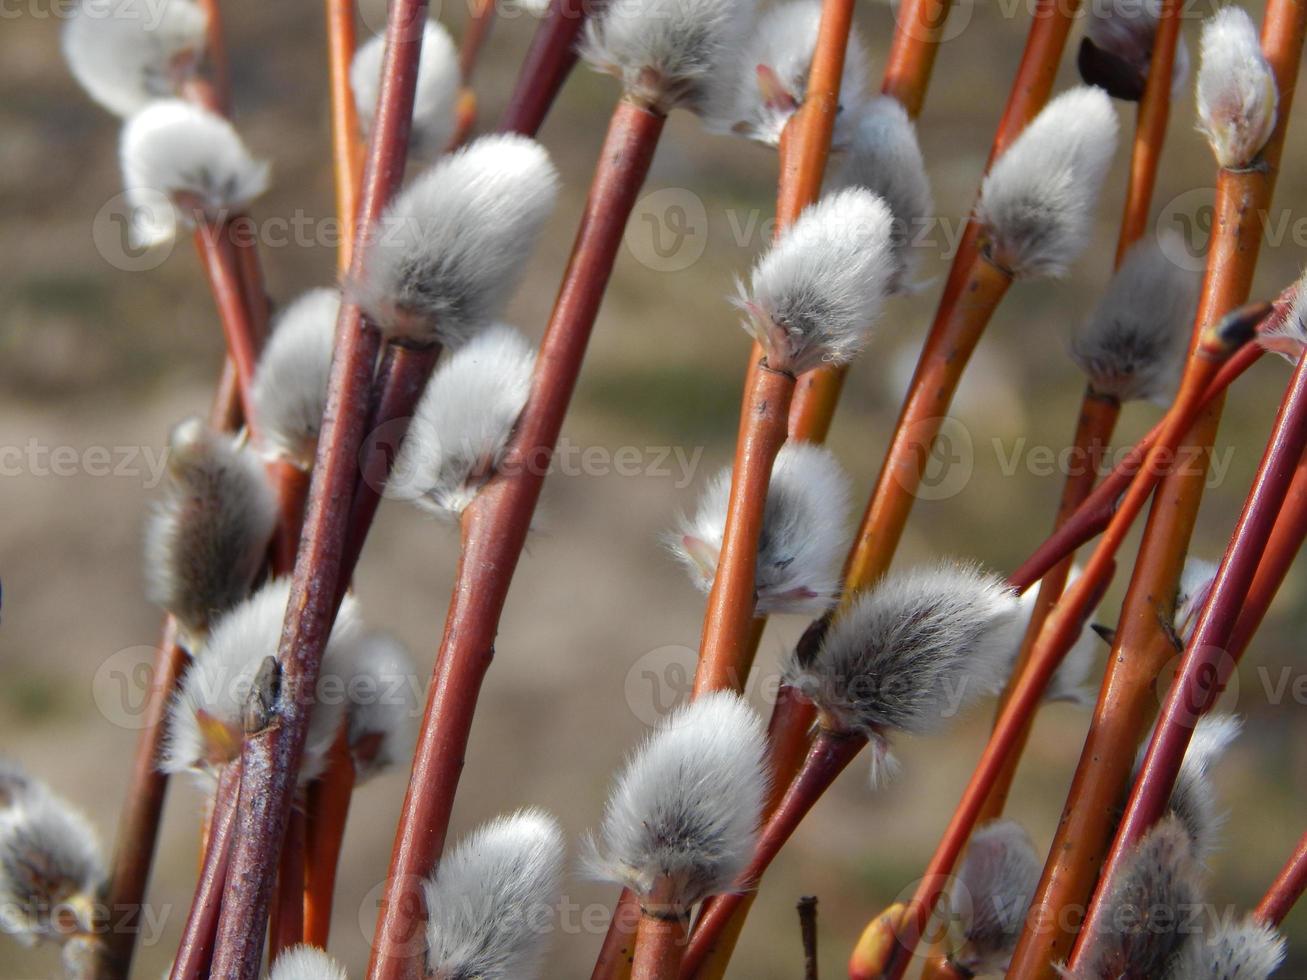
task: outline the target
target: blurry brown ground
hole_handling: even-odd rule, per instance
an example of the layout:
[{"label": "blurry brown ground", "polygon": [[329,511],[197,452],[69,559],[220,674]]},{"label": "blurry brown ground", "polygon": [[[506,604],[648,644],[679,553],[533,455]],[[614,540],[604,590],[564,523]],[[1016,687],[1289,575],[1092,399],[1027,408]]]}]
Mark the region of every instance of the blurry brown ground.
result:
[{"label": "blurry brown ground", "polygon": [[[648,189],[685,188],[703,200],[708,218],[704,256],[678,272],[650,269],[651,226],[644,224],[618,264],[564,436],[576,447],[638,447],[648,467],[665,445],[703,451],[691,486],[672,474],[556,476],[547,490],[545,527],[521,564],[478,717],[456,814],[457,834],[496,813],[530,803],[555,811],[574,837],[597,823],[609,776],[650,720],[654,678],[676,684],[661,649],[696,646],[703,603],[660,547],[657,535],[731,453],[747,341],[724,298],[767,236],[765,224],[741,242],[735,230],[771,219],[775,156],[676,117],[660,148]],[[114,121],[91,105],[63,71],[50,0],[7,4],[0,36],[0,401],[0,447],[160,447],[170,423],[205,408],[220,352],[219,330],[188,244],[150,273],[121,272],[99,255],[90,235],[95,214],[119,190]],[[0,638],[1,745],[85,809],[110,842],[136,733],[121,722],[136,705],[130,690],[155,638],[159,614],[141,598],[139,532],[151,496],[144,477],[60,476],[9,459],[1,485],[0,566],[5,598]],[[975,445],[975,470],[961,495],[919,504],[902,549],[901,565],[943,554],[970,556],[1007,570],[1047,531],[1061,478],[1004,470],[991,444],[1062,447],[1083,382],[1063,353],[1068,327],[1089,309],[1109,270],[1122,187],[1120,152],[1091,248],[1070,280],[1017,287],[993,323],[956,407]],[[820,896],[823,976],[838,977],[860,925],[910,885],[936,841],[984,736],[990,709],[983,706],[946,737],[901,743],[904,777],[875,795],[857,764],[816,811],[768,878],[731,975],[743,978],[795,978],[801,969],[793,901],[804,892]],[[1250,654],[1235,706],[1248,729],[1216,776],[1230,811],[1227,847],[1212,860],[1211,901],[1244,909],[1255,900],[1306,824],[1307,717],[1302,700],[1271,704],[1257,670],[1302,679],[1304,577],[1296,572]],[[253,148],[274,161],[275,184],[256,216],[330,216],[323,45],[319,5],[234,1],[226,5],[239,125]],[[920,128],[938,207],[952,228],[968,207],[1029,19],[1025,4],[962,6],[965,29],[944,46]],[[456,534],[397,504],[384,509],[357,582],[366,611],[410,644],[423,677],[431,664],[451,582]],[[926,248],[923,294],[891,304],[873,352],[855,365],[832,440],[862,496],[870,486],[947,261]],[[609,80],[578,70],[542,135],[566,179],[564,196],[509,319],[538,337],[553,297],[615,88]],[[343,864],[333,945],[356,978],[363,975],[375,887],[384,873],[405,774],[393,773],[358,793]],[[1219,558],[1288,372],[1279,361],[1260,365],[1231,398],[1222,443],[1236,446],[1227,478],[1207,495],[1197,550]],[[1045,845],[1060,810],[1086,722],[1086,712],[1060,705],[1043,712],[1010,808]],[[167,967],[193,883],[197,791],[180,783],[171,796],[151,900],[165,917],[163,934],[139,956],[137,976],[154,977]],[[1305,130],[1293,127],[1277,198],[1282,239],[1264,255],[1258,291],[1274,291],[1303,265]],[[1176,110],[1155,210],[1188,209],[1213,178],[1210,157],[1193,129],[1188,88]],[[486,121],[497,116],[530,32],[521,17],[497,25],[479,80]],[[279,302],[333,277],[328,247],[264,249],[271,290]],[[547,976],[586,976],[599,938],[592,911],[563,925]],[[45,977],[58,971],[50,950],[29,952],[0,937],[0,978]],[[866,3],[858,15],[877,78],[893,22],[890,7]],[[1283,976],[1307,977],[1307,910],[1287,922],[1294,948]],[[770,629],[761,661],[769,669],[803,624],[789,619]],[[567,894],[581,908],[610,900],[614,889],[573,880]],[[1123,432],[1138,434],[1156,414],[1138,405],[1127,412]],[[442,16],[457,32],[466,9],[452,0]],[[1198,13],[1189,5],[1185,36],[1196,44]],[[1105,609],[1119,603],[1123,574]]]}]

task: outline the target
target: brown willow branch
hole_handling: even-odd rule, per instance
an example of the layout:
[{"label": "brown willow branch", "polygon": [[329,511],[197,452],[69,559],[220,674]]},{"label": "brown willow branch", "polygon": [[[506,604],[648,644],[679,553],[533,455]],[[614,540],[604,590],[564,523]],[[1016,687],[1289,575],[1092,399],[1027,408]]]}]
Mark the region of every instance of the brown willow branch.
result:
[{"label": "brown willow branch", "polygon": [[[325,411],[311,483],[303,537],[296,562],[279,656],[283,671],[279,723],[262,736],[245,740],[243,781],[258,777],[262,782],[258,804],[244,807],[245,786],[220,930],[220,943],[215,963],[225,967],[218,975],[249,980],[257,974],[273,874],[287,823],[322,656],[341,597],[340,567],[359,451],[380,335],[348,296],[341,306]],[[426,0],[397,0],[390,6],[380,98],[370,145],[359,216],[360,227],[373,228],[401,182],[405,166]],[[355,250],[350,278],[362,280],[364,248]]]},{"label": "brown willow branch", "polygon": [[356,47],[355,0],[325,0],[331,122],[332,156],[335,181],[335,207],[341,236],[337,255],[339,273],[345,273],[350,268],[356,231],[355,224],[362,167],[362,143],[360,126],[350,80],[350,70]]},{"label": "brown willow branch", "polygon": [[499,470],[463,514],[463,542],[452,600],[433,677],[392,857],[368,977],[372,980],[391,980],[414,975],[420,950],[414,948],[422,917],[420,880],[431,872],[442,851],[480,686],[492,656],[499,620],[619,246],[627,219],[646,175],[666,118],[624,99],[613,114],[568,267],[539,351],[531,391]]},{"label": "brown willow branch", "polygon": [[537,29],[519,72],[518,78],[498,127],[499,132],[529,134],[537,132],[577,59],[577,46],[587,18],[600,12],[605,0],[551,0]]},{"label": "brown willow branch", "polygon": [[1293,853],[1255,909],[1254,916],[1260,921],[1272,926],[1278,927],[1307,888],[1307,834],[1304,834]]}]

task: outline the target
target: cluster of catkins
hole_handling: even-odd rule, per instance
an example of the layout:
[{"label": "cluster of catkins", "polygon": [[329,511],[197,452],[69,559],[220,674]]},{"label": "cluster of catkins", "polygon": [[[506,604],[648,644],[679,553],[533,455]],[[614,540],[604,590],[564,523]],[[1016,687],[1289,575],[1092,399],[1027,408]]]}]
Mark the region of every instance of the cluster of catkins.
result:
[{"label": "cluster of catkins", "polygon": [[[411,180],[368,236],[364,276],[341,286],[390,340],[452,350],[427,385],[386,491],[456,519],[497,471],[532,387],[534,351],[500,316],[555,195],[556,175],[542,148],[529,139],[496,135],[453,150],[459,78],[453,41],[434,21],[424,26],[411,152],[435,161]],[[312,469],[325,403],[341,289],[323,287],[282,308],[256,370],[250,431],[232,436],[190,419],[172,431],[168,484],[148,524],[149,596],[174,618],[191,659],[170,707],[164,769],[195,774],[208,790],[240,756],[245,699],[264,661],[276,656],[290,585],[269,573],[267,558],[281,503],[269,466]],[[892,98],[868,96],[867,61],[857,36],[849,40],[827,189],[758,261],[735,301],[773,369],[794,374],[848,361],[864,347],[882,303],[914,288],[913,234],[934,207],[909,115]],[[876,770],[888,765],[891,736],[937,732],[966,704],[1000,689],[1010,674],[1032,607],[999,578],[965,562],[941,562],[888,577],[843,603],[816,651],[787,661],[782,682],[816,704],[823,730],[872,742]],[[192,0],[170,0],[157,20],[122,15],[109,0],[83,0],[64,32],[71,70],[95,100],[124,119],[120,154],[135,238],[147,246],[242,213],[266,187],[269,169],[195,90],[204,53],[206,17]],[[598,831],[584,845],[587,868],[682,917],[707,897],[739,888],[757,842],[768,785],[764,724],[740,696],[715,692],[672,712],[620,773]],[[582,54],[623,81],[626,97],[656,112],[688,107],[712,128],[774,146],[804,98],[821,11],[818,0],[781,3],[758,17],[744,0],[614,4],[589,24]],[[443,860],[425,884],[428,974],[439,979],[537,976],[563,869],[565,839],[552,817],[527,809],[485,825]],[[1063,275],[1085,246],[1098,191],[1115,147],[1116,114],[1104,89],[1085,85],[1056,96],[990,168],[974,213],[986,260],[1014,280]],[[75,957],[105,874],[86,825],[39,785],[8,769],[0,773],[0,927],[27,939],[59,938]],[[851,490],[831,452],[796,442],[781,450],[772,473],[756,566],[756,613],[826,615],[840,602]],[[1166,401],[1177,383],[1197,288],[1151,240],[1134,246],[1070,348],[1094,390],[1109,398]],[[414,711],[411,661],[393,640],[364,626],[354,598],[346,597],[323,658],[321,681],[348,696],[315,698],[300,780],[322,776],[330,747],[344,736],[360,778],[403,760]],[[970,974],[1004,967],[1041,865],[1022,829],[1002,821],[977,833],[951,898],[970,910],[950,958]],[[1141,843],[1114,903],[1192,903],[1217,818],[1206,781],[1209,764],[1234,734],[1233,722],[1213,719],[1194,744],[1168,818]],[[1109,977],[1147,957],[1159,976],[1196,977],[1192,962],[1277,961],[1279,941],[1257,926],[1227,925],[1200,935],[1130,936],[1104,946],[1086,976]],[[667,542],[701,590],[711,588],[722,543],[732,475],[718,474]],[[1093,23],[1080,58],[1124,91],[1137,84],[1152,45],[1110,19]],[[1260,148],[1269,127],[1231,118],[1223,97],[1200,79],[1201,116],[1226,166],[1239,166]],[[380,38],[359,49],[350,77],[364,128],[370,126],[380,90]],[[1049,686],[1047,697],[1084,702],[1094,643],[1086,632]],[[273,963],[273,980],[344,977],[323,951],[298,946]],[[1205,63],[1228,48],[1216,34],[1245,31],[1246,15],[1225,10],[1203,39]],[[1177,629],[1183,632],[1199,602],[1193,576]]]}]

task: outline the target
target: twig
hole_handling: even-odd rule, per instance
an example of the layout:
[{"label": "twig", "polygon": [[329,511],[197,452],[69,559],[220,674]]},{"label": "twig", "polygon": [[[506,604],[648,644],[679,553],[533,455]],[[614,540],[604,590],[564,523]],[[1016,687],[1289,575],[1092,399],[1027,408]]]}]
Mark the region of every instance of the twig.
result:
[{"label": "twig", "polygon": [[1307,834],[1304,834],[1293,853],[1255,909],[1254,915],[1259,921],[1278,927],[1307,888]]},{"label": "twig", "polygon": [[[1122,857],[1164,813],[1197,720],[1214,704],[1214,692],[1222,686],[1233,667],[1227,650],[1248,590],[1307,443],[1307,357],[1298,362],[1247,500],[1178,670],[1173,679],[1096,890],[1096,896],[1107,894],[1119,870]],[[1093,941],[1103,927],[1101,901],[1093,901],[1077,946]]]},{"label": "twig", "polygon": [[356,773],[348,742],[348,726],[341,730],[331,749],[324,774],[308,786],[307,793],[306,857],[304,897],[304,942],[325,949],[330,931],[331,915],[340,850],[342,845]]},{"label": "twig", "polygon": [[540,348],[532,389],[500,469],[463,514],[463,541],[455,587],[416,750],[412,775],[399,826],[369,970],[369,980],[396,980],[412,968],[413,952],[408,942],[422,906],[416,883],[431,870],[442,851],[479,689],[493,653],[493,643],[511,579],[521,552],[628,216],[646,174],[665,118],[623,99],[614,112],[568,268]]},{"label": "twig", "polygon": [[177,954],[169,976],[170,980],[197,980],[208,977],[220,911],[222,894],[229,862],[232,833],[235,821],[240,780],[240,763],[235,761],[226,767],[219,778],[214,793],[210,826],[196,890],[185,923]]},{"label": "twig", "polygon": [[499,132],[536,133],[578,57],[576,47],[587,17],[596,15],[606,0],[550,0],[547,10],[537,29],[520,70],[517,81],[499,125]]},{"label": "twig", "polygon": [[[1011,963],[1016,975],[1053,980],[1053,963],[1068,955],[1075,933],[1062,910],[1086,907],[1114,823],[1102,817],[1117,806],[1129,776],[1134,751],[1146,731],[1152,676],[1125,677],[1141,670],[1140,654],[1160,647],[1161,618],[1168,619],[1205,483],[1205,453],[1197,464],[1164,479],[1147,525],[1113,645],[1097,709],[1047,863]],[[1261,156],[1266,166],[1238,172],[1223,170],[1218,174],[1211,240],[1196,326],[1212,322],[1248,299],[1293,98],[1307,10],[1292,0],[1271,0],[1265,16],[1262,44],[1278,85],[1280,104],[1275,129]],[[1186,445],[1202,450],[1212,446],[1224,399],[1217,399],[1197,421]]]},{"label": "twig", "polygon": [[[342,304],[322,430],[311,482],[304,534],[297,558],[279,657],[284,671],[281,724],[244,745],[245,779],[258,778],[265,784],[256,805],[245,811],[242,789],[242,813],[224,908],[218,963],[225,965],[223,976],[250,978],[256,975],[268,900],[268,886],[284,835],[320,663],[340,598],[340,567],[360,445],[380,335],[348,297]],[[390,6],[382,85],[363,186],[358,226],[372,228],[398,187],[404,171],[426,0],[398,0]],[[363,249],[355,251],[351,276],[361,278]]]},{"label": "twig", "polygon": [[355,0],[325,0],[328,52],[333,167],[335,178],[336,212],[341,234],[338,252],[338,269],[342,274],[350,268],[355,235],[355,220],[362,167],[360,126],[350,80],[350,69],[356,46]]},{"label": "twig", "polygon": [[227,223],[213,224],[197,223],[194,240],[208,279],[235,370],[246,422],[256,439],[258,434],[253,431],[254,414],[251,393],[261,337],[256,335],[253,320],[247,306],[239,256],[230,236],[230,227]]},{"label": "twig", "polygon": [[801,939],[804,956],[804,980],[819,980],[817,950],[817,909],[818,901],[815,896],[804,896],[798,900],[796,907],[800,922]]},{"label": "twig", "polygon": [[296,805],[291,812],[279,861],[274,895],[270,913],[269,934],[269,958],[273,963],[281,953],[300,942],[304,934],[306,843],[305,812],[302,806]]},{"label": "twig", "polygon": [[921,112],[943,29],[951,6],[949,0],[907,0],[896,9],[895,28],[886,60],[881,89],[882,93],[898,100],[913,119]]},{"label": "twig", "polygon": [[463,86],[468,86],[482,50],[488,38],[494,22],[496,7],[494,0],[474,0],[461,41],[459,53],[459,68]]}]

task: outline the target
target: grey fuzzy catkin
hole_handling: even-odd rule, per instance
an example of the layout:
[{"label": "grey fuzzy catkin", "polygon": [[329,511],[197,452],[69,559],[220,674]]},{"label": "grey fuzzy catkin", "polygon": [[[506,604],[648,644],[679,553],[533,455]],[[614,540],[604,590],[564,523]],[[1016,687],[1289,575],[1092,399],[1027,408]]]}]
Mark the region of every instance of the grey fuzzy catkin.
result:
[{"label": "grey fuzzy catkin", "polygon": [[1250,916],[1236,922],[1224,921],[1208,935],[1194,935],[1185,942],[1170,967],[1166,980],[1267,980],[1282,964],[1286,951],[1286,939],[1273,927]]},{"label": "grey fuzzy catkin", "polygon": [[1226,6],[1204,23],[1201,41],[1201,55],[1196,87],[1198,127],[1206,136],[1219,165],[1229,170],[1251,166],[1274,130],[1278,107],[1278,91],[1273,72],[1263,53],[1256,28],[1246,11],[1236,6]]},{"label": "grey fuzzy catkin", "polygon": [[1088,243],[1093,209],[1116,146],[1117,118],[1109,97],[1100,89],[1083,86],[1069,90],[1050,101],[997,160],[985,178],[976,211],[986,252],[994,263],[1018,278],[1062,276]]},{"label": "grey fuzzy catkin", "polygon": [[411,183],[389,206],[376,226],[368,231],[363,275],[349,285],[349,293],[389,339],[417,345],[442,344],[456,349],[497,318],[515,289],[546,217],[552,211],[557,191],[557,173],[541,145],[530,139],[514,135],[486,136],[445,157]]},{"label": "grey fuzzy catkin", "polygon": [[276,498],[259,460],[252,451],[194,418],[179,424],[171,434],[166,485],[147,522],[145,537],[146,589],[148,598],[178,619],[191,644],[202,639],[213,621],[245,598],[262,567],[277,516]]},{"label": "grey fuzzy catkin", "polygon": [[960,916],[963,924],[962,942],[949,956],[950,961],[971,976],[1005,971],[1022,929],[1043,865],[1023,827],[1011,820],[997,820],[983,826],[974,833],[950,893],[950,907],[953,914]]},{"label": "grey fuzzy catkin", "polygon": [[429,980],[532,980],[540,975],[542,955],[553,928],[553,913],[558,900],[565,847],[564,835],[555,820],[540,810],[529,809],[495,820],[477,830],[440,862],[434,876],[423,884],[427,915],[427,968]]},{"label": "grey fuzzy catkin", "polygon": [[[821,0],[792,0],[772,8],[761,17],[741,56],[733,98],[727,99],[727,115],[710,121],[713,129],[728,130],[769,146],[776,146],[789,119],[804,102],[817,39],[821,13]],[[868,69],[862,42],[855,25],[849,35],[842,75],[832,146],[838,151],[848,145],[853,122],[864,99]],[[780,92],[767,93],[762,86],[764,74],[768,84],[777,86]]]},{"label": "grey fuzzy catkin", "polygon": [[345,969],[322,949],[300,943],[280,953],[273,964],[269,976],[269,980],[347,980]]},{"label": "grey fuzzy catkin", "polygon": [[1094,391],[1122,401],[1145,400],[1164,405],[1174,396],[1188,349],[1198,299],[1199,275],[1176,264],[1168,257],[1172,250],[1151,237],[1132,246],[1091,316],[1073,334],[1070,349],[1072,358],[1087,376]]},{"label": "grey fuzzy catkin", "polygon": [[1202,899],[1200,876],[1186,829],[1175,816],[1168,816],[1151,828],[1122,860],[1110,894],[1103,897],[1102,927],[1076,970],[1063,974],[1073,980],[1148,980],[1166,976],[1174,957],[1188,938],[1184,929],[1194,920],[1193,909]]},{"label": "grey fuzzy catkin", "polygon": [[743,699],[729,691],[706,695],[673,712],[628,761],[609,796],[599,834],[586,840],[586,865],[595,877],[620,883],[645,898],[660,884],[668,890],[659,899],[682,912],[705,897],[734,889],[754,847],[767,781],[765,765],[765,734],[760,720]]},{"label": "grey fuzzy catkin", "polygon": [[808,663],[791,656],[785,666],[785,681],[807,695],[837,730],[860,732],[878,740],[894,732],[922,734],[939,730],[970,702],[1000,688],[1009,656],[1010,623],[1017,614],[1017,595],[1001,579],[970,564],[944,563],[888,576],[853,600],[832,624],[817,655]]},{"label": "grey fuzzy catkin", "polygon": [[[457,49],[447,30],[436,21],[427,20],[424,24],[415,91],[409,146],[410,154],[437,155],[447,148],[454,134],[460,81]],[[350,82],[361,126],[365,132],[371,130],[380,94],[385,42],[385,34],[379,34],[360,46],[353,57],[350,69]]]},{"label": "grey fuzzy catkin", "polygon": [[743,39],[747,34],[754,18],[754,0],[614,0],[587,22],[580,55],[596,69],[615,76],[621,81],[627,97],[663,115],[675,108],[682,108],[711,117],[730,90],[730,80],[736,77]]},{"label": "grey fuzzy catkin", "polygon": [[324,288],[312,290],[302,295],[280,313],[271,335],[260,356],[254,378],[252,396],[261,440],[265,450],[281,457],[306,470],[312,466],[324,412],[340,302],[339,290]]},{"label": "grey fuzzy catkin", "polygon": [[350,661],[350,674],[346,682],[348,741],[354,760],[356,782],[361,784],[397,764],[411,753],[420,708],[415,685],[416,669],[406,648],[396,639],[383,633],[369,632],[359,638]]},{"label": "grey fuzzy catkin", "polygon": [[755,264],[748,289],[739,283],[736,303],[746,314],[743,326],[763,347],[770,368],[798,375],[824,364],[844,364],[862,350],[893,277],[895,264],[892,252],[892,216],[886,204],[869,191],[853,187],[825,197],[803,211],[772,248]]},{"label": "grey fuzzy catkin", "polygon": [[[777,455],[770,480],[755,570],[756,611],[760,616],[781,613],[821,613],[832,605],[841,591],[840,566],[844,554],[850,503],[849,481],[831,452],[822,447],[803,442],[786,444]],[[726,523],[732,473],[729,466],[712,479],[702,495],[694,517],[683,517],[666,539],[669,549],[686,568],[698,589],[707,594],[715,577]]]}]

